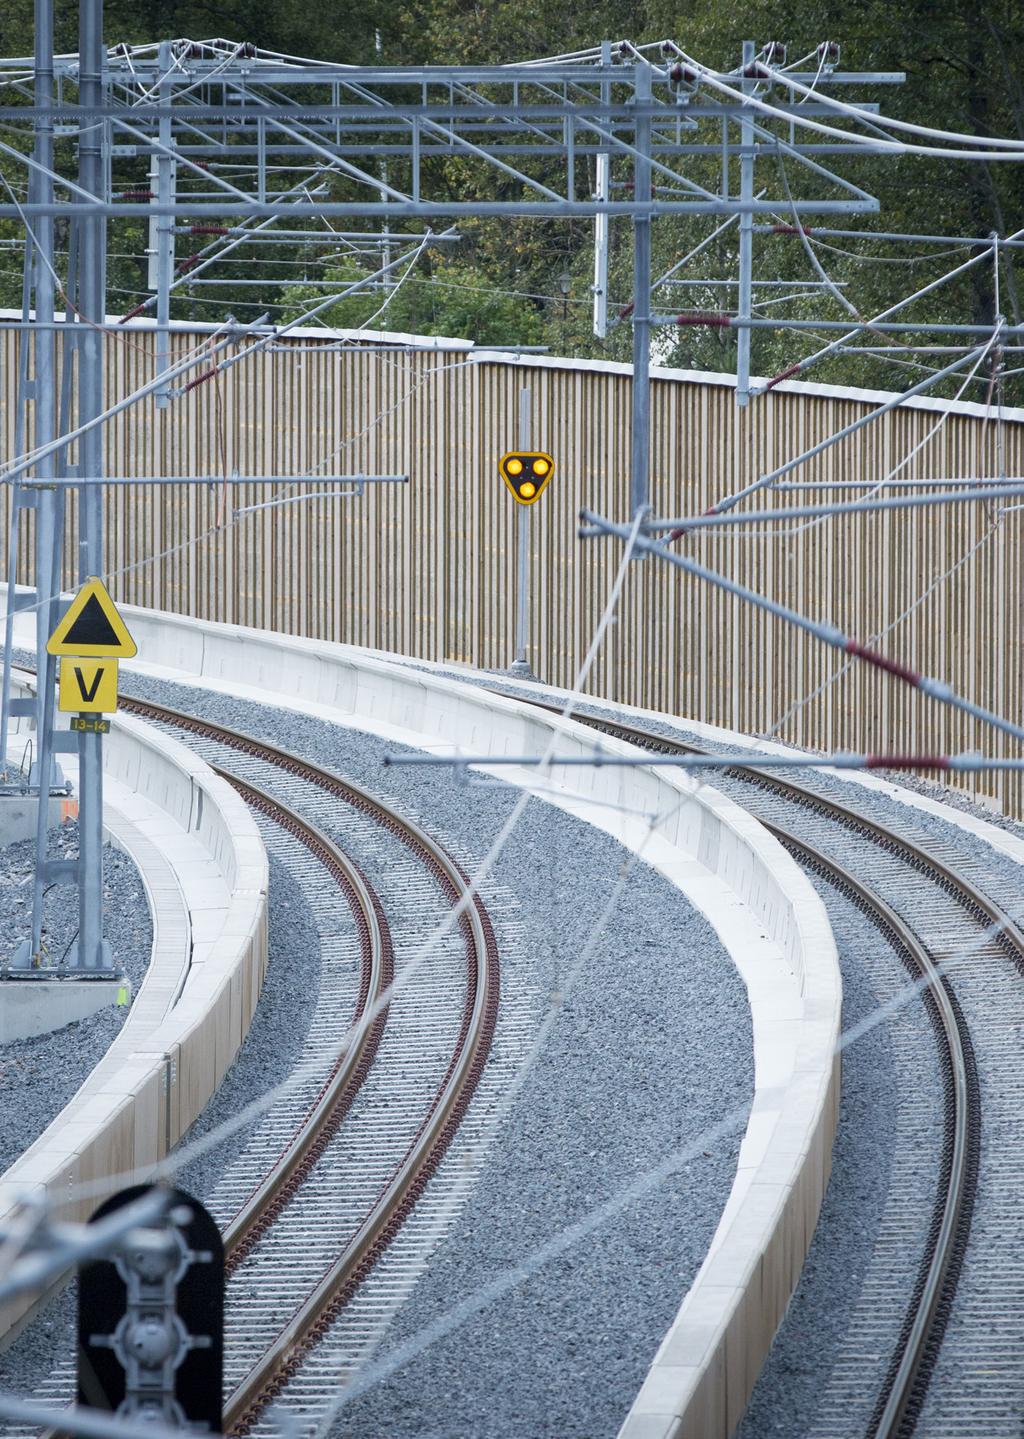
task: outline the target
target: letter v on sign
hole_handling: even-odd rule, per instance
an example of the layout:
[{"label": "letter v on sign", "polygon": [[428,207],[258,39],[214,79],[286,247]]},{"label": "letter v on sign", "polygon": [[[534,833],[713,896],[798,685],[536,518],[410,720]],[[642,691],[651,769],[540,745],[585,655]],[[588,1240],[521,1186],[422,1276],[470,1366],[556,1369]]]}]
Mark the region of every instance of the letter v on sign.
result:
[{"label": "letter v on sign", "polygon": [[117,709],[118,660],[98,660],[68,656],[61,659],[58,698],[58,709],[64,713],[111,713]]}]

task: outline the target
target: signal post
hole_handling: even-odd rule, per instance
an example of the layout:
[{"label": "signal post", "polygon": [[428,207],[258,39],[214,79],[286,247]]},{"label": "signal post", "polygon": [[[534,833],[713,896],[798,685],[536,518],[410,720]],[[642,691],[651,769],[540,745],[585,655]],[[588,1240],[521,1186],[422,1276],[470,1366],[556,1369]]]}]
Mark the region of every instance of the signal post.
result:
[{"label": "signal post", "polygon": [[527,658],[529,618],[530,507],[540,498],[553,473],[553,461],[550,454],[529,450],[532,415],[532,394],[528,388],[521,388],[519,405],[519,448],[503,455],[499,465],[501,475],[519,507],[518,524],[518,562],[515,658],[509,668],[509,673],[518,678],[537,679]]}]

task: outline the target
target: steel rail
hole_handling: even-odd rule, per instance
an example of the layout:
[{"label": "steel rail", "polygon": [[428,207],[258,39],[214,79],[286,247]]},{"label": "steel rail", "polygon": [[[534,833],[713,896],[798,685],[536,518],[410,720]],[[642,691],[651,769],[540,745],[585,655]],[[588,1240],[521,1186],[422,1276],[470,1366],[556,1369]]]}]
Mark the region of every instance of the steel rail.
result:
[{"label": "steel rail", "polygon": [[889,904],[847,869],[796,835],[771,821],[761,820],[767,829],[808,867],[827,877],[867,915],[902,956],[910,972],[924,981],[923,995],[940,1045],[940,1064],[946,1079],[943,1157],[934,1215],[915,1290],[872,1419],[868,1439],[896,1439],[912,1430],[919,1384],[927,1384],[926,1362],[937,1340],[936,1331],[944,1322],[943,1308],[952,1297],[970,1230],[980,1142],[980,1100],[969,1034],[950,989],[924,944]]},{"label": "steel rail", "polygon": [[[377,895],[356,866],[327,835],[288,806],[216,764],[210,767],[238,791],[247,804],[290,833],[330,874],[344,894],[355,921],[360,950],[360,982],[350,1026],[351,1038],[337,1055],[306,1113],[297,1116],[294,1134],[271,1171],[257,1183],[223,1231],[227,1276],[231,1275],[287,1203],[337,1131],[373,1061],[386,1024],[388,1006],[380,1007],[380,999],[393,980],[394,966],[390,930]],[[120,706],[140,714],[152,709],[121,697]],[[63,1430],[44,1430],[41,1439],[62,1439]],[[171,711],[158,715],[170,723]]]},{"label": "steel rail", "polygon": [[[923,994],[937,1033],[941,1032],[947,1080],[944,1152],[937,1201],[918,1278],[890,1365],[872,1414],[868,1439],[905,1439],[911,1432],[923,1399],[956,1288],[972,1217],[980,1137],[980,1106],[972,1047],[952,989],[913,930],[888,904],[842,866],[778,824],[762,821],[785,846],[804,856],[811,867],[831,876],[889,937],[912,970],[917,969],[924,981]],[[991,926],[1000,945],[1024,975],[1024,934],[1000,906],[942,860],[884,824],[772,772],[751,766],[723,773],[783,796],[871,839],[934,880],[979,923]],[[658,753],[706,753],[700,746],[610,718],[577,712],[572,717],[589,727]],[[562,707],[527,699],[534,706],[560,715]]]},{"label": "steel rail", "polygon": [[[245,1434],[264,1407],[300,1365],[305,1353],[359,1286],[402,1225],[441,1160],[462,1119],[486,1062],[497,1016],[499,985],[497,944],[487,910],[459,865],[425,831],[355,784],[311,762],[255,738],[167,707],[121,696],[121,708],[212,739],[270,763],[337,796],[390,829],[424,863],[458,914],[467,952],[468,984],[458,1038],[442,1082],[397,1168],[347,1246],[323,1274],[315,1289],[286,1321],[276,1341],[226,1401],[223,1432]],[[315,1142],[296,1163],[285,1186],[289,1195],[320,1150]],[[236,1227],[253,1238],[265,1225],[256,1214]],[[226,770],[220,771],[235,784],[248,785]]]},{"label": "steel rail", "polygon": [[381,997],[393,980],[394,968],[391,934],[378,897],[353,862],[321,831],[283,803],[219,766],[212,766],[215,772],[228,781],[248,803],[297,838],[338,882],[350,904],[356,923],[362,955],[360,986],[348,1044],[344,1046],[279,1163],[248,1196],[223,1232],[227,1273],[231,1274],[258,1239],[268,1228],[338,1128],[373,1061],[386,1023],[387,1007],[379,1008]]}]

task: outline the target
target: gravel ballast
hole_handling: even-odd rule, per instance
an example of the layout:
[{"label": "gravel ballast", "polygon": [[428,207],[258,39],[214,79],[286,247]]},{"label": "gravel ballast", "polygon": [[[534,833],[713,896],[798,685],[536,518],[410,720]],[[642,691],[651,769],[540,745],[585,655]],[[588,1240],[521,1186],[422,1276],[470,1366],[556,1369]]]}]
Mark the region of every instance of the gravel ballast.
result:
[{"label": "gravel ballast", "polygon": [[[52,1033],[0,1045],[0,1091],[3,1101],[3,1122],[0,1126],[0,1173],[7,1169],[48,1125],[103,1056],[128,1014],[128,1006],[111,1006]],[[110,944],[115,968],[125,973],[132,996],[137,992],[149,964],[152,946],[152,924],[142,880],[131,858],[119,848],[104,846],[104,932]],[[29,839],[0,849],[0,931],[10,952],[19,938],[28,936],[31,924],[34,842]],[[51,889],[45,897],[43,943],[55,962],[60,961],[78,932],[77,887],[62,884]],[[77,825],[70,821],[50,831],[50,857],[71,859],[78,851]]]}]

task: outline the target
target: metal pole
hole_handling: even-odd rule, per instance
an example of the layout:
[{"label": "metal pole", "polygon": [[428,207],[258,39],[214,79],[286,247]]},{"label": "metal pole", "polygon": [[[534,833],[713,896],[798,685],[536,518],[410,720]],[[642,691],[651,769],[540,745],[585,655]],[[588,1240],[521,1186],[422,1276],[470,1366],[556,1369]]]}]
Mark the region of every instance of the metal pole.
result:
[{"label": "metal pole", "polygon": [[[382,256],[386,264],[391,258],[391,240],[388,221],[386,215],[383,219],[381,235]],[[383,159],[380,166],[380,173],[383,184],[379,192],[382,201],[386,201],[389,188],[389,174],[387,160]],[[374,31],[375,43],[375,53],[377,64],[381,65],[382,53],[382,40],[379,28]],[[394,288],[394,281],[389,272],[384,281],[384,290],[390,290]]]},{"label": "metal pole", "polygon": [[[35,223],[36,241],[34,248],[34,314],[41,327],[34,332],[34,444],[38,450],[55,438],[55,333],[52,326],[55,316],[55,289],[53,271],[54,221],[45,216]],[[51,572],[55,490],[39,490],[36,501],[35,558],[37,652],[42,657],[49,634],[50,598],[58,587]],[[35,68],[35,102],[42,112],[52,105],[53,69],[53,0],[35,0],[36,63]],[[42,168],[53,169],[53,122],[41,112],[36,121],[34,155]],[[53,197],[53,181],[41,170],[31,174],[30,183],[39,199]],[[38,691],[38,746],[43,742],[48,698],[46,683],[40,683]],[[55,454],[43,456],[35,467],[36,477],[42,481],[55,475]],[[49,774],[41,768],[39,785],[48,787]],[[40,747],[39,764],[44,761]]]},{"label": "metal pole", "polygon": [[[36,638],[38,661],[36,721],[36,758],[33,767],[38,796],[31,938],[27,949],[20,947],[14,962],[17,967],[30,967],[41,952],[51,782],[54,709],[54,662],[45,649],[57,610],[60,589],[58,555],[64,501],[61,489],[48,488],[37,490],[35,536]],[[53,271],[54,229],[52,218],[40,218],[35,227],[33,290],[35,318],[41,325],[34,335],[34,443],[37,448],[47,445],[55,436],[56,383],[55,378],[55,284]],[[35,32],[35,105],[39,107],[33,153],[41,167],[29,180],[38,198],[49,200],[53,194],[53,182],[45,171],[53,168],[53,126],[47,114],[53,102],[53,0],[36,0],[34,8]],[[40,480],[54,477],[57,455],[43,456],[35,468]]]},{"label": "metal pole", "polygon": [[[753,214],[748,208],[740,213],[739,228],[739,273],[738,318],[749,319],[752,312],[752,258]],[[754,182],[753,123],[749,110],[743,110],[740,121],[741,155],[740,164],[740,202],[748,206],[753,199]],[[739,330],[737,341],[737,371],[736,402],[739,407],[746,406],[749,400],[751,330],[745,327]],[[743,89],[752,90],[754,82],[745,79],[748,69],[754,64],[755,52],[754,41],[743,41],[742,53]]]},{"label": "metal pole", "polygon": [[[77,307],[82,318],[77,326],[79,426],[103,412],[103,337],[101,330],[105,320],[106,222],[104,216],[88,214],[79,219],[79,283]],[[101,109],[103,102],[103,0],[81,0],[79,38],[80,72],[79,101],[84,109]],[[100,485],[80,496],[79,580],[103,573],[103,493]],[[106,122],[98,121],[81,129],[79,153],[79,185],[91,194],[104,200],[105,178],[103,147]],[[96,477],[103,475],[103,435],[100,427],[93,427],[79,439],[80,474]]]},{"label": "metal pole", "polygon": [[[109,950],[102,938],[102,760],[101,735],[93,730],[79,733],[79,932],[75,959],[77,968],[94,969],[109,966]],[[106,220],[101,216],[85,216],[80,223],[78,308],[82,318],[79,325],[78,424],[86,423],[103,412],[103,332],[106,304]],[[80,81],[79,96],[82,107],[98,110],[104,103],[103,0],[81,0],[79,38]],[[79,490],[79,581],[104,573],[103,535],[104,485],[92,484]],[[80,131],[79,184],[89,193],[105,199],[104,122],[99,122]],[[79,475],[97,479],[104,474],[104,433],[98,424],[85,432],[79,442]]]},{"label": "metal pole", "polygon": [[[3,671],[0,683],[0,772],[5,783],[8,779],[8,745],[11,708],[13,633],[20,529],[23,511],[37,502],[21,482],[16,482],[9,491],[7,564],[6,568],[7,598],[4,628]],[[35,278],[37,260],[34,232],[26,233],[23,272],[21,321],[17,323],[19,337],[13,446],[16,454],[25,453],[29,398],[32,386],[30,360]],[[29,194],[37,194],[34,171],[29,178]],[[38,37],[40,27],[37,15],[35,32]],[[37,59],[37,93],[39,88]]]},{"label": "metal pole", "polygon": [[[515,657],[509,673],[521,678],[536,678],[527,658],[529,619],[529,567],[531,511],[530,505],[518,504],[517,528],[518,558]],[[519,393],[518,445],[521,450],[527,451],[531,448],[532,404],[531,389],[523,387]]]},{"label": "metal pole", "polygon": [[19,486],[10,491],[9,508],[9,523],[6,565],[6,607],[4,623],[3,663],[2,684],[0,688],[0,782],[6,783],[9,778],[8,755],[8,743],[10,716],[15,589],[17,573],[18,500]]},{"label": "metal pole", "polygon": [[[651,218],[647,214],[634,217],[634,255],[632,429],[630,508],[631,518],[648,505],[649,485],[650,391]],[[645,62],[638,62],[635,71],[635,99],[639,113],[635,121],[637,153],[634,166],[634,198],[637,204],[651,200],[651,117],[641,112],[648,109],[652,96],[651,67]]]},{"label": "metal pole", "polygon": [[[156,243],[155,272],[157,299],[157,373],[164,373],[170,366],[170,296],[173,279],[175,244],[175,230],[173,214],[164,213],[155,218]],[[170,106],[172,91],[170,76],[172,65],[172,49],[170,41],[161,41],[159,48],[159,65],[162,78],[160,85],[160,102],[164,110],[159,123],[159,140],[165,149],[154,154],[157,200],[162,205],[173,204],[176,185],[176,163],[166,151],[171,148],[173,139]],[[154,401],[157,408],[167,408],[170,403],[170,381],[156,390]]]},{"label": "metal pole", "polygon": [[[609,236],[609,216],[601,212],[595,218],[594,292],[593,330],[596,337],[605,338],[607,331]],[[598,153],[595,159],[595,200],[607,200],[610,195],[610,152],[605,150]],[[611,67],[612,46],[610,41],[602,41],[600,62],[603,67]],[[611,85],[603,82],[601,86],[602,104],[606,106],[610,103]]]}]

